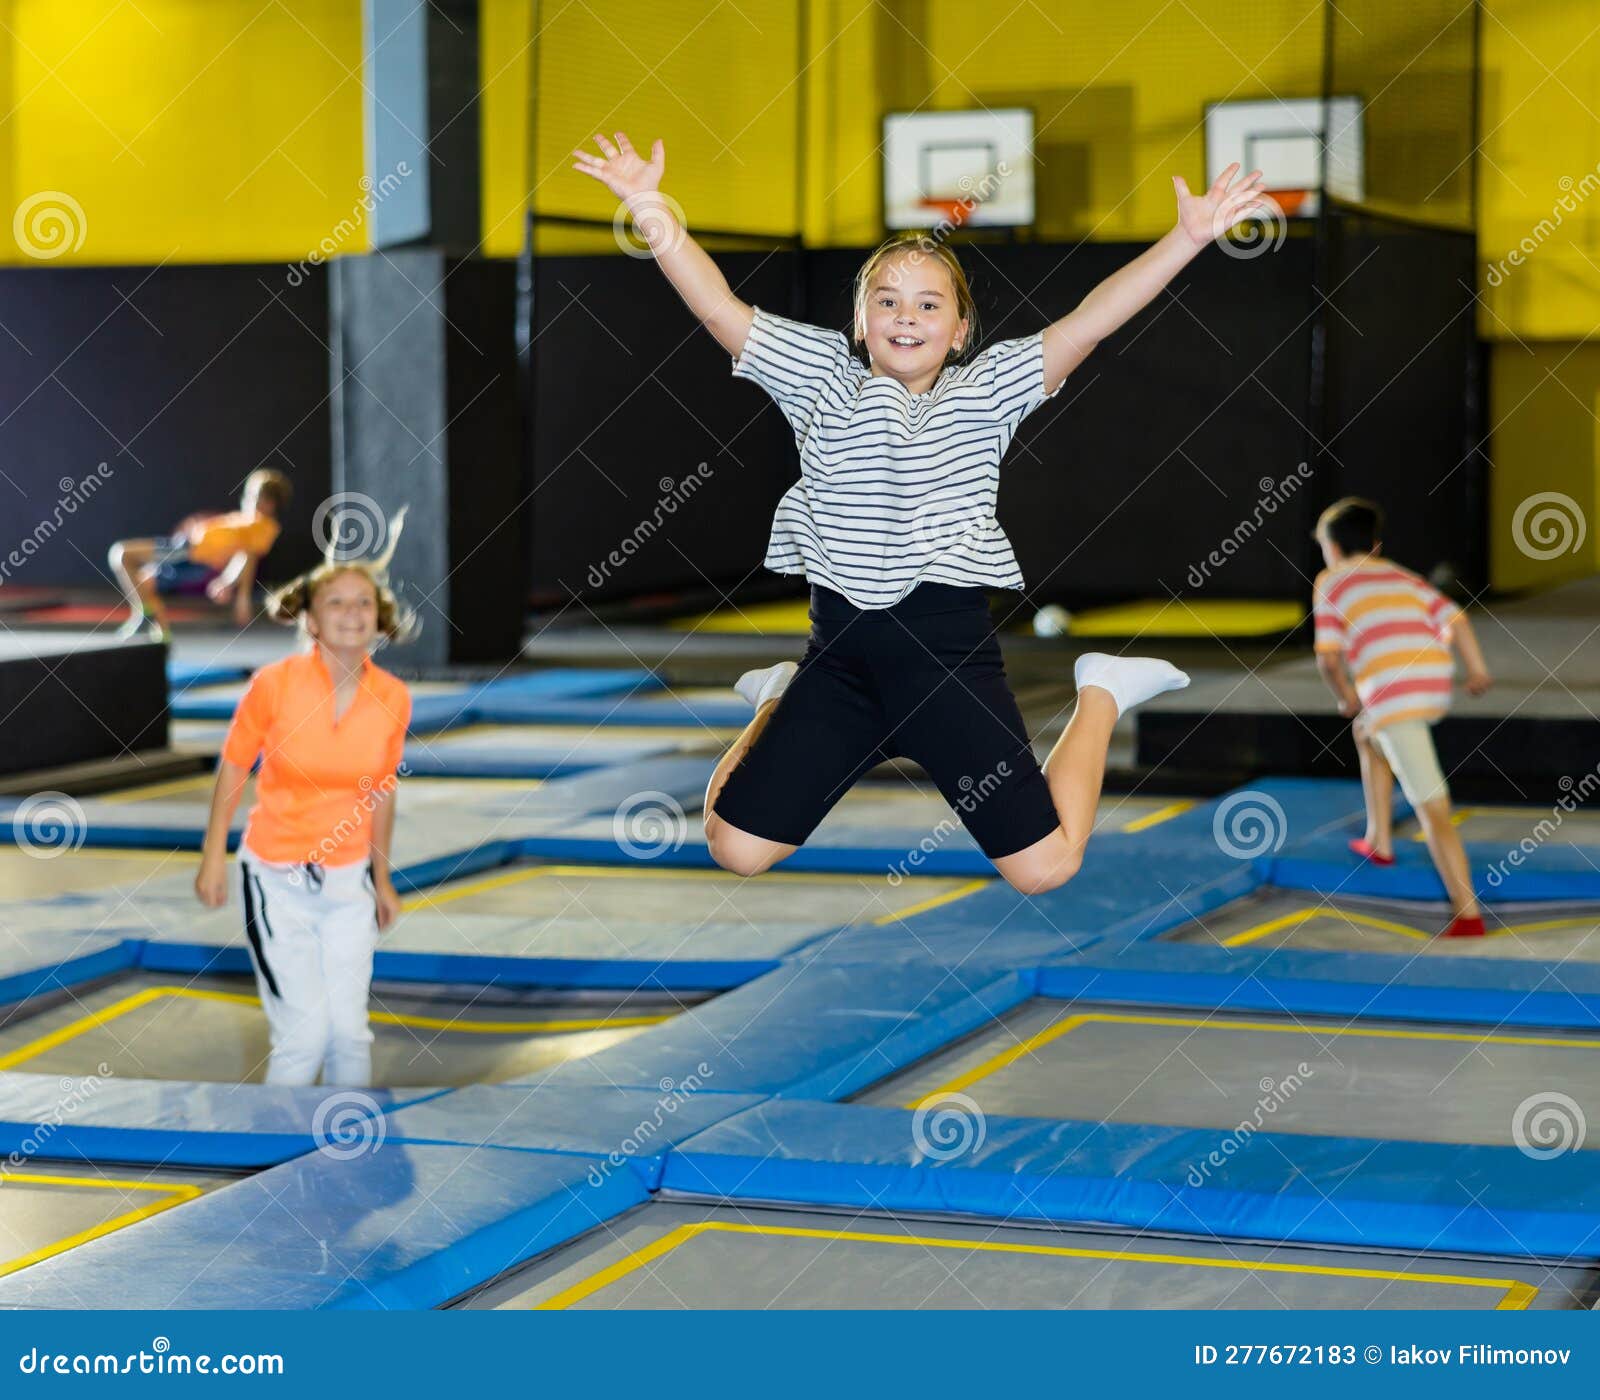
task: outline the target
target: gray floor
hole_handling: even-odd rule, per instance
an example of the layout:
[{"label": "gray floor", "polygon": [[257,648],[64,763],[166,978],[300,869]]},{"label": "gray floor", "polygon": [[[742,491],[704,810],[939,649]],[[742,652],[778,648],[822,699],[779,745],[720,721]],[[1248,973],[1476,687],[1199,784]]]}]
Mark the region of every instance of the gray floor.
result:
[{"label": "gray floor", "polygon": [[[24,1016],[15,1008],[0,1008],[0,1068],[50,1075],[112,1074],[126,1078],[234,1083],[262,1081],[268,1053],[267,1023],[258,1004],[230,999],[255,996],[252,979],[133,975],[90,989],[79,989],[56,1004]],[[629,1002],[610,996],[529,997],[516,1004],[487,997],[435,997],[380,984],[372,996],[374,1083],[379,1086],[442,1086],[522,1078],[614,1045],[672,1014],[674,1007],[658,998]],[[40,1046],[41,1039],[71,1028],[58,1043]]]},{"label": "gray floor", "polygon": [[[1182,1011],[1157,1012],[1035,999],[1009,1014],[997,1025],[874,1086],[858,1097],[859,1102],[910,1107],[941,1091],[965,1093],[986,1114],[1215,1128],[1231,1132],[1244,1122],[1264,1131],[1464,1143],[1512,1144],[1520,1107],[1533,1097],[1561,1092],[1578,1102],[1589,1121],[1600,1122],[1600,1037],[1361,1022],[1349,1028],[1331,1021]],[[993,1063],[1036,1037],[1046,1037],[1005,1064]]]},{"label": "gray floor", "polygon": [[[465,1304],[474,1308],[824,1309],[881,1308],[1495,1309],[1513,1284],[1527,1285],[1516,1297],[1535,1309],[1586,1307],[1596,1281],[1589,1271],[1397,1255],[1186,1241],[1118,1234],[908,1221],[884,1216],[749,1210],[657,1202],[620,1218],[489,1287]],[[651,1256],[606,1282],[595,1275],[647,1251]],[[1381,1277],[1359,1277],[1312,1270],[1361,1270]],[[1444,1282],[1419,1279],[1418,1274],[1445,1276]]]},{"label": "gray floor", "polygon": [[1600,960],[1600,906],[1539,903],[1487,907],[1485,918],[1490,931],[1486,938],[1442,939],[1434,936],[1450,922],[1446,906],[1426,902],[1343,897],[1331,899],[1304,892],[1268,889],[1235,902],[1167,934],[1167,939],[1216,947],[1300,949],[1394,954],[1404,957],[1427,956],[1529,959],[1555,962]]},{"label": "gray floor", "polygon": [[[0,1164],[0,1276],[74,1244],[86,1232],[114,1223],[121,1229],[163,1209],[180,1208],[184,1201],[236,1179],[232,1175],[74,1162],[29,1161]],[[85,1300],[86,1307],[98,1300]]]}]

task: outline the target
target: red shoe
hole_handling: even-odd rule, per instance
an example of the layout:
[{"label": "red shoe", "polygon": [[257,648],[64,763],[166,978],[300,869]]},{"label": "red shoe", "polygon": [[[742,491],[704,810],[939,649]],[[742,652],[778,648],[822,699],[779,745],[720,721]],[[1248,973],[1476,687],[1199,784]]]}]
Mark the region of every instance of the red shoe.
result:
[{"label": "red shoe", "polygon": [[1442,933],[1442,937],[1473,937],[1486,936],[1485,922],[1481,916],[1457,916]]},{"label": "red shoe", "polygon": [[1394,856],[1380,854],[1365,838],[1353,838],[1348,843],[1348,848],[1358,856],[1380,866],[1392,866],[1395,862]]}]

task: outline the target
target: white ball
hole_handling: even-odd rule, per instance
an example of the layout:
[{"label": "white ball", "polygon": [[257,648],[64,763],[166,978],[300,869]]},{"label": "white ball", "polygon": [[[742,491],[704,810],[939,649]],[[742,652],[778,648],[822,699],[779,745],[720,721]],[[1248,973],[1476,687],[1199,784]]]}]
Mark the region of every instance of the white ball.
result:
[{"label": "white ball", "polygon": [[1067,635],[1071,620],[1071,613],[1058,605],[1047,605],[1036,612],[1033,621],[1033,628],[1035,635],[1045,639]]}]

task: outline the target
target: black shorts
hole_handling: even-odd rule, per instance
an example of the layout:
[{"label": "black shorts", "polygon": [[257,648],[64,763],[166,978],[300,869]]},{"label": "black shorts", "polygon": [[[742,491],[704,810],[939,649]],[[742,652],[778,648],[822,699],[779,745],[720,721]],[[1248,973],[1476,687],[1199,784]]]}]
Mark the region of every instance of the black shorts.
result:
[{"label": "black shorts", "polygon": [[812,585],[809,641],[799,668],[759,737],[729,777],[715,804],[716,814],[737,829],[782,843],[800,846],[850,787],[880,762],[902,755],[925,769],[985,854],[992,859],[1022,851],[1059,827],[1059,817],[1005,677],[1000,646],[983,588],[923,582],[889,609],[861,610],[833,590]]}]

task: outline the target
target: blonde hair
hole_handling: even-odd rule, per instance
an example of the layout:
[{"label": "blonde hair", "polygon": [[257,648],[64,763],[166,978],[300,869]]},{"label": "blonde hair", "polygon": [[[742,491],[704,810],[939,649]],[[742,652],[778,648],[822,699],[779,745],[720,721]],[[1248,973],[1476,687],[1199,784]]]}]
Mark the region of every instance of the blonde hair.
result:
[{"label": "blonde hair", "polygon": [[283,473],[271,468],[262,468],[252,471],[247,477],[244,484],[245,493],[255,488],[258,501],[267,502],[275,515],[280,515],[292,497],[292,486],[289,480]]},{"label": "blonde hair", "polygon": [[856,276],[854,283],[852,341],[857,347],[862,344],[868,298],[882,268],[893,260],[909,253],[915,262],[930,257],[943,264],[949,275],[957,306],[957,320],[967,320],[968,328],[959,351],[952,349],[947,355],[947,363],[952,363],[971,353],[977,339],[978,325],[977,310],[965,272],[953,251],[944,243],[924,232],[912,231],[895,235],[884,241],[869,257]]},{"label": "blonde hair", "polygon": [[397,643],[411,640],[420,630],[420,620],[414,611],[398,599],[388,581],[389,566],[402,534],[409,506],[403,506],[386,524],[386,540],[379,554],[369,559],[340,558],[337,539],[330,539],[325,550],[323,562],[271,593],[268,598],[267,615],[275,621],[298,625],[307,632],[306,622],[317,593],[325,586],[344,574],[357,574],[373,587],[377,603],[377,631],[384,640]]},{"label": "blonde hair", "polygon": [[413,637],[419,629],[415,612],[401,602],[387,582],[386,571],[371,561],[326,561],[272,592],[267,601],[267,614],[272,620],[289,625],[297,624],[304,630],[311,607],[319,590],[344,574],[355,574],[366,580],[373,588],[377,602],[377,631],[386,641],[403,642]]}]

